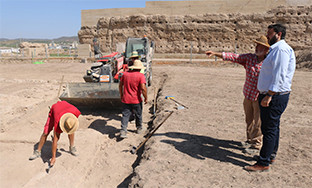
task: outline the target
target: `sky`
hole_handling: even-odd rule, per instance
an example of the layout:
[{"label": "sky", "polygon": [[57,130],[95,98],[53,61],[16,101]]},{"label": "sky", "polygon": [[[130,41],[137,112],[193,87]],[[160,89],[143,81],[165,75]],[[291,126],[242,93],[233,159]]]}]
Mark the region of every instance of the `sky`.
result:
[{"label": "sky", "polygon": [[126,8],[145,7],[145,0],[0,0],[0,38],[17,39],[17,38],[40,39],[53,39],[65,36],[77,36],[81,26],[81,10],[94,9],[121,8]]}]

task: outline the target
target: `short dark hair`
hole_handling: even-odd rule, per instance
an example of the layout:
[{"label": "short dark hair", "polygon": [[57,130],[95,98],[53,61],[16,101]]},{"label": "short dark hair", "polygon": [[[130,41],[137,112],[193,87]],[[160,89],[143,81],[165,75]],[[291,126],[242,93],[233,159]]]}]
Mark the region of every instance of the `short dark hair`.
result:
[{"label": "short dark hair", "polygon": [[268,28],[268,29],[272,29],[273,28],[276,33],[282,32],[280,33],[282,33],[281,38],[281,39],[285,39],[286,31],[286,27],[284,25],[280,24],[271,24],[273,25],[269,25]]}]

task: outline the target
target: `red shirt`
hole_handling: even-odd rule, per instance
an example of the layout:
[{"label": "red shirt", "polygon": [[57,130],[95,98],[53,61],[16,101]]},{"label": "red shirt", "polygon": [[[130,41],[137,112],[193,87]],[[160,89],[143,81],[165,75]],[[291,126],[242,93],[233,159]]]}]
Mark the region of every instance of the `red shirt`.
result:
[{"label": "red shirt", "polygon": [[59,126],[59,121],[63,114],[67,113],[71,113],[75,115],[78,118],[81,113],[76,107],[72,105],[65,101],[59,101],[53,105],[52,106],[50,110],[48,118],[44,128],[44,131],[47,135],[54,127],[54,130],[58,133],[62,133],[62,131]]},{"label": "red shirt", "polygon": [[135,72],[129,71],[131,72],[124,72],[123,76],[122,76],[120,81],[123,82],[123,95],[122,102],[128,104],[137,104],[142,102],[142,98],[141,97],[142,91],[141,84],[145,84],[146,82],[144,74],[143,74],[139,72]]},{"label": "red shirt", "polygon": [[228,53],[222,52],[223,60],[231,61],[242,65],[243,65],[246,71],[246,78],[243,90],[243,93],[246,99],[254,101],[256,101],[259,94],[259,90],[258,92],[257,87],[258,78],[262,64],[263,60],[262,62],[257,62],[257,56],[254,54],[249,53],[247,54],[240,54]]}]

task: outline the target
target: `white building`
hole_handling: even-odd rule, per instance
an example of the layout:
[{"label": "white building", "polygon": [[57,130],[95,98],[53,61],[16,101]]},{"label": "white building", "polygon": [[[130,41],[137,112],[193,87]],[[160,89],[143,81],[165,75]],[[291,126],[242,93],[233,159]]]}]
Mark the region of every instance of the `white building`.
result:
[{"label": "white building", "polygon": [[20,49],[18,48],[0,48],[0,52],[1,54],[8,53],[20,53]]}]

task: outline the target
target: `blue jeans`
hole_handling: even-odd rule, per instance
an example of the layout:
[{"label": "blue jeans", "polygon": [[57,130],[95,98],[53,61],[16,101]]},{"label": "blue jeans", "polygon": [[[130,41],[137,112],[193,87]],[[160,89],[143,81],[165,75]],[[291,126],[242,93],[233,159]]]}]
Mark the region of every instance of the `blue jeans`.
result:
[{"label": "blue jeans", "polygon": [[261,102],[265,95],[260,94],[258,98],[260,109],[261,125],[261,129],[263,136],[263,143],[262,147],[260,151],[260,155],[259,159],[257,163],[264,166],[269,166],[270,160],[275,158],[278,148],[279,144],[280,126],[280,119],[282,114],[285,110],[287,106],[289,98],[289,92],[288,94],[282,95],[273,95],[269,107],[263,107],[261,106]]},{"label": "blue jeans", "polygon": [[131,114],[134,113],[135,117],[136,127],[138,129],[142,128],[142,103],[134,104],[127,104],[123,103],[122,117],[121,124],[121,129],[127,132],[127,128],[129,119]]}]

